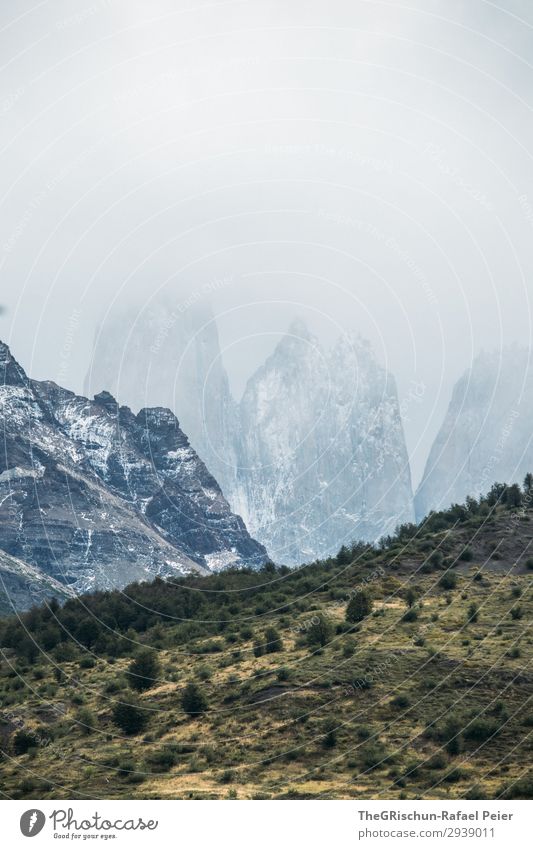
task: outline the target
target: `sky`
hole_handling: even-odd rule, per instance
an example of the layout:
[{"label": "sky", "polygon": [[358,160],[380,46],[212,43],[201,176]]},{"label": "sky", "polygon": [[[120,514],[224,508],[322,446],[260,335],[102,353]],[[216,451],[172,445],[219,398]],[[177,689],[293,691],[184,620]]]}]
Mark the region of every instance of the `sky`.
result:
[{"label": "sky", "polygon": [[380,360],[396,377],[415,484],[447,407],[453,385],[477,352],[514,343],[530,345],[533,230],[532,104],[533,100],[533,9],[528,2],[330,0],[181,2],[122,0],[18,2],[0,9],[0,334],[33,377],[53,379],[80,393],[96,330],[114,311],[142,307],[164,294],[177,302],[209,298],[217,315],[225,362],[236,397],[295,316],[301,316],[326,344],[347,328],[369,338]]}]

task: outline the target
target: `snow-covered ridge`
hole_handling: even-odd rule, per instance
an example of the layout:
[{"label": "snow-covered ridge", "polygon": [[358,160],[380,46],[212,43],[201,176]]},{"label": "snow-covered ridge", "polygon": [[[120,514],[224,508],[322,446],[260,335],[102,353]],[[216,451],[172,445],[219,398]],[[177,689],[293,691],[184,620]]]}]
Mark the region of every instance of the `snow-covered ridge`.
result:
[{"label": "snow-covered ridge", "polygon": [[266,558],[265,549],[251,538],[240,518],[232,514],[219,486],[189,444],[173,412],[163,409],[144,409],[136,416],[105,391],[92,400],[77,396],[51,382],[30,381],[4,344],[0,349],[5,367],[0,373],[0,411],[3,445],[0,457],[0,548],[78,592],[98,587],[119,586],[155,575],[209,572],[209,563],[260,566]]}]

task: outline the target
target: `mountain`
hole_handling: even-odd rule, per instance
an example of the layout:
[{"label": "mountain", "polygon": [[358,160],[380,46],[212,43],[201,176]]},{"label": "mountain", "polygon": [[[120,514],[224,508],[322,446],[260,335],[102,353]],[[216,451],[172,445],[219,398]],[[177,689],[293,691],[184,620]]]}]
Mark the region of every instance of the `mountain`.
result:
[{"label": "mountain", "polygon": [[261,565],[267,557],[263,546],[251,539],[241,519],[232,514],[218,484],[191,447],[174,414],[163,408],[143,408],[136,416],[105,391],[88,400],[51,383],[30,380],[4,344],[0,342],[0,416],[3,448],[0,460],[0,548],[79,593],[97,587],[119,586],[151,576],[206,572],[230,565]]},{"label": "mountain", "polygon": [[162,301],[139,313],[118,313],[107,322],[97,337],[87,386],[103,380],[104,375],[113,375],[120,394],[132,408],[163,402],[178,412],[192,443],[214,473],[233,511],[242,515],[249,530],[264,545],[275,560],[293,565],[337,551],[341,544],[354,538],[375,539],[414,517],[409,467],[394,379],[379,366],[368,344],[354,335],[344,335],[331,351],[325,351],[300,320],[294,323],[265,363],[251,376],[240,404],[232,398],[221,357],[215,319],[205,302],[184,308]]},{"label": "mountain", "polygon": [[293,563],[327,555],[353,539],[373,540],[394,530],[396,524],[413,520],[410,474],[394,381],[377,362],[368,344],[355,335],[343,335],[331,351],[324,351],[302,322],[296,321],[264,365],[249,381],[240,406],[242,445],[238,496],[234,499],[252,533],[262,540],[277,561]]},{"label": "mountain", "polygon": [[452,502],[462,502],[467,495],[477,496],[486,492],[494,480],[510,483],[523,481],[524,476],[533,466],[533,445],[531,431],[531,421],[533,417],[533,370],[530,351],[515,346],[499,351],[480,354],[457,382],[443,423],[431,449],[422,480],[415,497],[416,516],[421,519],[432,509],[438,509]]},{"label": "mountain", "polygon": [[0,614],[10,613],[28,609],[35,604],[40,604],[51,598],[55,598],[60,601],[64,601],[74,596],[73,590],[48,575],[40,569],[23,562],[0,550]]},{"label": "mountain", "polygon": [[104,388],[135,411],[148,407],[165,407],[175,411],[194,448],[220,485],[225,495],[233,488],[237,464],[236,443],[238,436],[237,408],[230,392],[228,378],[221,358],[217,325],[209,304],[204,301],[172,301],[164,296],[142,309],[117,310],[108,316],[96,335],[90,365],[85,382],[85,394],[90,396]]}]

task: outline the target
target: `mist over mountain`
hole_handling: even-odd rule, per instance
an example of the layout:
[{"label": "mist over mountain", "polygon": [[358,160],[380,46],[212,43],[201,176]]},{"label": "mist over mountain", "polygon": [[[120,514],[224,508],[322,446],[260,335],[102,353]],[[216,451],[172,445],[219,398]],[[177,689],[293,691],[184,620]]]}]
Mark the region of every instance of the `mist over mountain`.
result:
[{"label": "mist over mountain", "polygon": [[477,496],[487,491],[494,480],[510,483],[520,482],[533,466],[533,448],[531,423],[533,415],[533,370],[530,350],[513,345],[501,351],[480,354],[455,385],[446,415],[428,458],[423,478],[415,497],[416,516],[420,519],[432,509],[441,509],[453,502],[462,502],[467,495]]},{"label": "mist over mountain", "polygon": [[300,320],[293,323],[265,363],[251,376],[239,404],[232,398],[220,351],[215,320],[205,303],[184,310],[163,301],[139,313],[119,314],[106,321],[96,339],[91,368],[86,383],[89,392],[107,378],[113,390],[133,408],[164,402],[176,410],[193,446],[216,476],[230,505],[277,562],[295,564],[329,554],[353,539],[375,539],[414,517],[409,466],[394,379],[379,365],[368,343],[356,335],[344,334],[331,349],[325,349]]}]

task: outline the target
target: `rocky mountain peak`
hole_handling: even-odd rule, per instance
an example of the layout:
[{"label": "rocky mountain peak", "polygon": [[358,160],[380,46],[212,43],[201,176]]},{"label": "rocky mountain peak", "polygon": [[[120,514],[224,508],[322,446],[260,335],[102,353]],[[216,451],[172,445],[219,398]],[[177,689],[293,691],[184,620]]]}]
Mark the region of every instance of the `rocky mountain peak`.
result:
[{"label": "rocky mountain peak", "polygon": [[[91,402],[50,382],[31,381],[3,345],[4,370],[10,382],[7,386],[0,383],[3,447],[0,457],[0,549],[76,592],[107,587],[122,587],[135,580],[146,580],[158,575],[181,575],[235,566],[260,566],[268,558],[263,546],[251,538],[239,516],[233,514],[217,483],[189,443],[174,414],[166,408],[143,409],[136,417],[107,391],[98,393]],[[24,382],[24,391],[11,391],[14,380]]]},{"label": "rocky mountain peak", "polygon": [[0,340],[0,385],[15,386],[24,386],[28,384],[28,379],[24,370],[12,356],[9,346]]},{"label": "rocky mountain peak", "polygon": [[105,390],[95,395],[94,396],[94,402],[99,406],[105,409],[108,413],[113,414],[117,414],[118,410],[118,403],[111,393]]}]

